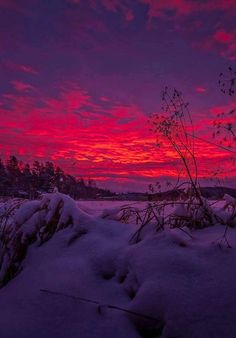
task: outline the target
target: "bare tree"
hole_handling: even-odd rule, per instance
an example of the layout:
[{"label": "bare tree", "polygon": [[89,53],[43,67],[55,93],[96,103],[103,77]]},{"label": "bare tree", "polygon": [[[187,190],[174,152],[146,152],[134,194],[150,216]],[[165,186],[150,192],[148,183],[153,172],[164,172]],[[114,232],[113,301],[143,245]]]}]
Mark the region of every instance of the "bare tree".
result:
[{"label": "bare tree", "polygon": [[[221,144],[231,149],[236,143],[236,108],[232,108],[228,111],[223,111],[217,114],[217,118],[213,122],[214,130],[213,134],[213,138],[217,138]],[[224,94],[230,96],[234,96],[236,92],[235,93],[236,81],[236,72],[229,66],[226,73],[220,73],[218,84],[219,82],[220,91]]]},{"label": "bare tree", "polygon": [[192,136],[194,135],[194,129],[190,113],[188,107],[188,103],[185,102],[181,93],[176,89],[171,90],[167,86],[162,93],[162,100],[163,104],[162,108],[163,114],[154,113],[151,118],[152,129],[157,137],[157,144],[160,145],[163,140],[168,141],[168,143],[173,149],[181,160],[192,187],[196,195],[199,196],[198,183],[198,168],[195,154],[194,139]]},{"label": "bare tree", "polygon": [[172,90],[166,86],[161,95],[163,104],[162,109],[163,113],[161,114],[156,113],[152,115],[151,120],[152,128],[157,138],[157,144],[161,145],[161,141],[165,139],[178,156],[182,163],[191,189],[188,190],[189,197],[197,199],[199,207],[203,209],[204,218],[206,223],[213,224],[213,215],[209,210],[201,193],[199,188],[197,159],[196,159],[194,139],[195,137],[193,123],[189,109],[189,105],[183,98],[182,93],[175,89]]},{"label": "bare tree", "polygon": [[220,88],[221,92],[230,96],[232,96],[235,94],[236,78],[236,71],[233,70],[232,67],[228,67],[227,72],[225,73],[221,72],[219,75],[219,81],[218,81]]}]

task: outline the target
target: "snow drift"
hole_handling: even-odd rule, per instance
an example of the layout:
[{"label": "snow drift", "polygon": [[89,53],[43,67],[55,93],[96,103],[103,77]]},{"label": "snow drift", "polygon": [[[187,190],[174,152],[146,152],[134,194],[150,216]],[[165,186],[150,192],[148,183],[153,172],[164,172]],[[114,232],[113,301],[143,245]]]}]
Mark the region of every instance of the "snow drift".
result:
[{"label": "snow drift", "polygon": [[[44,338],[81,337],[85,338],[100,337],[135,338],[139,337],[224,338],[236,336],[236,295],[235,291],[236,271],[234,267],[236,263],[236,230],[229,227],[228,238],[232,247],[228,249],[222,241],[225,228],[219,225],[200,230],[188,230],[191,236],[178,229],[167,229],[157,232],[147,231],[138,243],[130,244],[130,239],[137,229],[136,224],[125,224],[109,219],[109,209],[103,213],[108,219],[90,215],[78,208],[73,200],[62,194],[56,193],[45,195],[41,201],[26,202],[10,215],[4,224],[5,242],[1,242],[1,276],[6,285],[0,289],[0,308],[2,309],[0,317],[0,337],[9,338],[22,337]],[[227,212],[227,208],[224,204],[218,209],[222,212]],[[110,218],[116,217],[113,207]],[[11,265],[15,266],[13,271],[8,272]],[[18,246],[23,252],[23,256],[18,251]]]}]

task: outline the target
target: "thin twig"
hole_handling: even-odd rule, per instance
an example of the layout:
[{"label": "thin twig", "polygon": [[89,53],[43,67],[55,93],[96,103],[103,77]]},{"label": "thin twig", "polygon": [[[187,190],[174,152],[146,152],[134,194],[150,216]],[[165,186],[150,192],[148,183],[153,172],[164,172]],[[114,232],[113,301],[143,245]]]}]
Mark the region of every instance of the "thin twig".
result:
[{"label": "thin twig", "polygon": [[55,291],[46,289],[40,289],[40,291],[46,293],[51,294],[57,296],[61,296],[81,301],[81,302],[85,302],[95,304],[99,306],[106,306],[107,308],[116,310],[128,313],[138,317],[150,320],[156,321],[160,321],[160,319],[144,314],[137,312],[132,311],[115,305],[106,304],[102,304],[101,302],[83,297],[73,295]]}]

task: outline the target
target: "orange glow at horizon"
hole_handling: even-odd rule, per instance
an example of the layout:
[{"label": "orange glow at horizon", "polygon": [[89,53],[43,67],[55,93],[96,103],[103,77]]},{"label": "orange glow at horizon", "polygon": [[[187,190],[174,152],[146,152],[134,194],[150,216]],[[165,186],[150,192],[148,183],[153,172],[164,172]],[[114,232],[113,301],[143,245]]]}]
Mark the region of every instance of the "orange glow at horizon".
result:
[{"label": "orange glow at horizon", "polygon": [[[6,96],[11,107],[11,111],[0,105],[0,116],[2,123],[1,144],[0,149],[2,157],[14,154],[25,161],[42,160],[52,160],[68,172],[78,177],[83,176],[90,176],[101,182],[111,179],[115,182],[135,179],[150,180],[156,180],[160,177],[176,177],[179,172],[175,169],[181,167],[177,155],[171,147],[164,143],[160,149],[156,147],[155,135],[149,131],[148,117],[136,105],[125,105],[109,100],[109,107],[105,107],[101,104],[102,100],[94,103],[88,93],[78,88],[72,92],[62,93],[58,99],[42,98],[39,103],[37,98],[30,98],[25,94]],[[195,150],[199,168],[199,177],[205,177],[224,161],[229,164],[223,166],[226,174],[222,173],[222,177],[228,173],[232,168],[229,160],[230,154],[196,139]],[[201,123],[196,122],[196,133],[205,133]],[[213,117],[220,107],[212,107],[211,112]],[[208,129],[213,121],[207,119]],[[231,176],[236,177],[236,173],[232,171]]]}]

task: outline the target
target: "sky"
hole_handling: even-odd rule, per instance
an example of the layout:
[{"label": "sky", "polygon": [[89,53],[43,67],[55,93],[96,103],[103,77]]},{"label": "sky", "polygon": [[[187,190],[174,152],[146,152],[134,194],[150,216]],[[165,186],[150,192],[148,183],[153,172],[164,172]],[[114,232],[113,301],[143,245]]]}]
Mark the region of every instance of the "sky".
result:
[{"label": "sky", "polygon": [[[53,161],[67,172],[79,177],[94,178],[99,186],[117,191],[146,191],[149,183],[175,179],[178,160],[175,153],[166,145],[160,148],[156,147],[156,138],[148,122],[150,115],[161,110],[161,92],[166,85],[180,90],[189,106],[197,136],[212,141],[213,122],[217,114],[236,107],[236,99],[220,92],[218,83],[219,73],[225,71],[230,66],[236,69],[236,2],[232,0],[224,1],[218,0],[65,0],[0,0],[0,157],[4,159],[13,154],[23,161],[31,163],[35,160],[44,161]],[[200,179],[207,181],[217,170],[227,183],[232,185],[235,180],[236,172],[230,159],[233,154],[197,139],[196,148]]]}]

